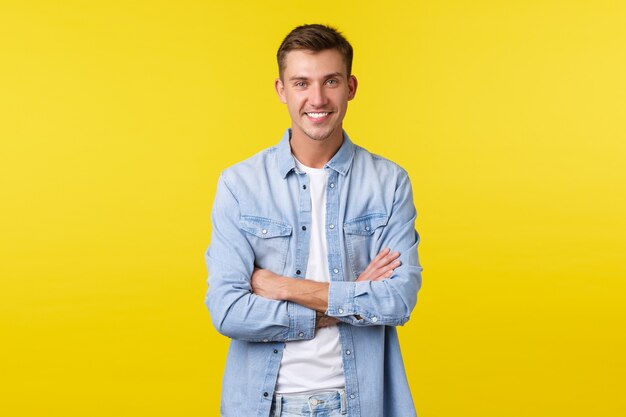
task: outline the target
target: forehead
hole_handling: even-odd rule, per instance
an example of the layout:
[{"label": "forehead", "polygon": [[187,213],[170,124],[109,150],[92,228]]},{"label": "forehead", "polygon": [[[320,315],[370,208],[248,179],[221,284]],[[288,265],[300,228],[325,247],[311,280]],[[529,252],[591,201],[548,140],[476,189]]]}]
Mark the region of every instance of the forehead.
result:
[{"label": "forehead", "polygon": [[287,53],[285,59],[284,75],[286,78],[295,77],[305,77],[310,78],[321,77],[326,74],[337,73],[341,73],[347,76],[347,65],[343,57],[339,51],[335,49],[328,49],[318,52],[303,50],[294,50]]}]

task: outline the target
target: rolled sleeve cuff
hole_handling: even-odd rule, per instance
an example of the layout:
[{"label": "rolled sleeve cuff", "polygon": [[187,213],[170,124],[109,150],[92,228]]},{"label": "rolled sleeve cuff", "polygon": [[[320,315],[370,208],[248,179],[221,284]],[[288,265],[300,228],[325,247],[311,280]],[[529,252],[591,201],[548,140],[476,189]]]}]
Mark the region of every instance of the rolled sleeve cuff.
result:
[{"label": "rolled sleeve cuff", "polygon": [[354,301],[355,287],[356,283],[352,282],[334,281],[330,283],[328,298],[328,307],[326,315],[339,318],[351,316],[354,316],[356,313]]},{"label": "rolled sleeve cuff", "polygon": [[310,309],[292,302],[288,302],[289,325],[289,329],[287,337],[287,341],[296,340],[309,340],[314,338],[315,333],[316,315],[315,310]]}]

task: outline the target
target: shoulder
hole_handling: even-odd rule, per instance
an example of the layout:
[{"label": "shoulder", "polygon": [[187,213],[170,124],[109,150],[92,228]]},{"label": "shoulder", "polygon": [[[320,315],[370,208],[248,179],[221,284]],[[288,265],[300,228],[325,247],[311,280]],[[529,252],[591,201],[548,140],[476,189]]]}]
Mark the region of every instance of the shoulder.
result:
[{"label": "shoulder", "polygon": [[369,152],[368,150],[358,145],[355,145],[355,151],[353,163],[353,168],[360,174],[375,174],[380,178],[401,180],[408,177],[407,171],[397,163],[383,156]]},{"label": "shoulder", "polygon": [[277,145],[264,149],[249,157],[226,168],[221,175],[221,180],[225,181],[230,186],[240,183],[243,181],[248,182],[252,181],[261,174],[276,166],[276,158],[278,147]]}]

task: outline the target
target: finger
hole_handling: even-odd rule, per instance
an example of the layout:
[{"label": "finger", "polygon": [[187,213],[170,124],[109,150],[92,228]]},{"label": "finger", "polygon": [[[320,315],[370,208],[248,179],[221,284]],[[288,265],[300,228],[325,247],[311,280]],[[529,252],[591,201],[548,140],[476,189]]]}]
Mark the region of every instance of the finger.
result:
[{"label": "finger", "polygon": [[401,261],[399,259],[396,259],[392,260],[388,263],[381,266],[372,271],[371,276],[376,278],[382,275],[388,271],[390,269],[394,269],[401,265]]},{"label": "finger", "polygon": [[379,269],[384,267],[388,265],[396,259],[400,257],[400,252],[389,252],[386,256],[382,257],[375,265],[376,269]]},{"label": "finger", "polygon": [[[368,265],[365,270],[361,273],[357,279],[357,281],[363,281],[372,279],[373,276],[379,274],[378,270],[386,266],[390,261],[385,261],[385,258],[389,256],[391,252],[390,248],[383,248],[377,255]],[[399,251],[396,256],[396,253],[392,254],[390,260],[396,259],[399,255]]]},{"label": "finger", "polygon": [[371,270],[367,270],[367,269],[361,273],[358,277],[356,281],[363,281],[370,280],[375,272]]},{"label": "finger", "polygon": [[394,270],[401,265],[401,261],[399,260],[395,260],[389,265],[388,266],[377,271],[375,278],[377,280],[388,278],[392,276]]},{"label": "finger", "polygon": [[373,269],[363,271],[363,273],[358,277],[357,281],[376,280],[384,277],[384,275],[389,269],[393,270],[401,265],[400,260],[394,260],[394,258],[398,258],[399,254],[392,256],[389,262],[372,268]]},{"label": "finger", "polygon": [[377,259],[381,258],[381,254],[379,253],[376,258],[369,263],[365,269],[359,276],[357,280],[358,281],[368,280],[373,272],[375,268],[374,266]]},{"label": "finger", "polygon": [[364,272],[372,269],[383,259],[389,254],[390,250],[390,248],[384,248],[384,249],[380,251],[374,259],[369,263]]},{"label": "finger", "polygon": [[381,281],[390,278],[393,274],[393,269],[389,270],[377,277],[373,279],[371,280],[373,281]]},{"label": "finger", "polygon": [[379,262],[387,256],[390,252],[390,248],[384,248],[384,249],[380,251],[374,259],[370,262],[368,266],[374,265]]}]

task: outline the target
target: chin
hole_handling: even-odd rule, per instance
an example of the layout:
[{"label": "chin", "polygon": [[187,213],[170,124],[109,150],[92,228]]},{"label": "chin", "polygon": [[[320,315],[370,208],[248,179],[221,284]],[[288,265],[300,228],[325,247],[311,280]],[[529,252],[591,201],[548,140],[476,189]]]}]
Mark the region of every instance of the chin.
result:
[{"label": "chin", "polygon": [[334,130],[319,132],[311,131],[305,132],[307,136],[313,140],[319,141],[323,141],[328,139],[329,138],[335,133],[335,129],[332,129]]},{"label": "chin", "polygon": [[311,139],[317,141],[323,141],[329,138],[330,136],[330,134],[327,134],[323,135],[306,135]]}]

